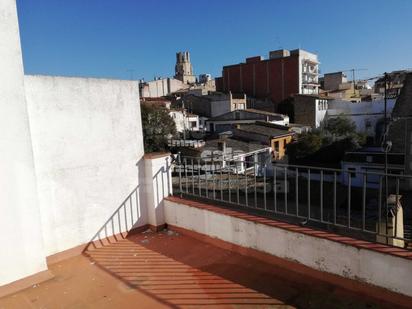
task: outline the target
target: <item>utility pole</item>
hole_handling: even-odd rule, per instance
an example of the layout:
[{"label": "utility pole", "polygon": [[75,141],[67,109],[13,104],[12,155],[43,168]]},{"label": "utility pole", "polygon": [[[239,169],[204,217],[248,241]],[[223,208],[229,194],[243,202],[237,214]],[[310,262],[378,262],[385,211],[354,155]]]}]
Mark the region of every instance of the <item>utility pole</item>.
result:
[{"label": "utility pole", "polygon": [[[383,137],[384,137],[383,143],[384,151],[384,158],[385,190],[385,195],[384,200],[386,224],[385,223],[386,229],[386,236],[388,235],[388,200],[387,202],[388,196],[388,141],[387,130],[388,126],[387,119],[387,101],[388,75],[385,71],[384,76],[384,133]],[[386,237],[386,243],[388,243],[388,238]]]},{"label": "utility pole", "polygon": [[387,87],[388,79],[388,75],[385,71],[384,76],[384,83],[385,81],[384,88],[384,142],[384,153],[385,157],[384,166],[385,174],[387,174],[388,167],[387,156],[388,141],[387,138],[387,129],[388,125],[387,120]]},{"label": "utility pole", "polygon": [[351,72],[352,74],[353,93],[354,98],[356,95],[356,86],[355,71],[365,71],[368,69],[362,68],[351,68],[353,69],[342,70],[339,72]]}]

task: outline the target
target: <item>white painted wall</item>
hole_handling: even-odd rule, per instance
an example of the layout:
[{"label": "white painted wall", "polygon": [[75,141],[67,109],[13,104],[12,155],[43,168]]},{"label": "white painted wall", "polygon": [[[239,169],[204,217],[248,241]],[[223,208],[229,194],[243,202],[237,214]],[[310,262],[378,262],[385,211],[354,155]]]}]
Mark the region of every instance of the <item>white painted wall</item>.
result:
[{"label": "white painted wall", "polygon": [[1,246],[0,255],[0,286],[47,269],[40,226],[40,218],[36,187],[30,131],[24,91],[23,68],[15,0],[2,0],[0,4],[0,151],[0,242]]},{"label": "white painted wall", "polygon": [[165,200],[165,218],[167,223],[226,241],[234,244],[268,253],[278,257],[297,262],[318,270],[382,287],[405,295],[412,296],[412,285],[410,284],[412,276],[412,264],[410,260],[355,247],[324,239],[248,221],[202,209],[192,207]]},{"label": "white painted wall", "polygon": [[326,115],[328,107],[328,100],[322,100],[316,99],[315,102],[316,102],[315,107],[315,128],[316,128],[320,127]]},{"label": "white painted wall", "polygon": [[[199,131],[199,116],[197,115],[189,114],[189,115],[184,112],[180,110],[170,110],[169,112],[169,116],[174,120],[176,127],[176,131],[181,133],[185,131]],[[196,122],[196,126],[192,128],[192,122]]]},{"label": "white painted wall", "polygon": [[109,235],[130,229],[132,224],[142,225],[147,223],[147,215],[139,201],[143,190],[139,186],[139,179],[143,174],[143,145],[137,82],[86,78],[74,78],[43,76],[25,76],[26,94],[29,113],[40,204],[43,233],[46,255],[50,255],[88,242],[107,221],[113,219],[105,233]]},{"label": "white painted wall", "polygon": [[[326,119],[336,117],[340,115],[344,115],[353,121],[356,125],[358,131],[367,133],[368,135],[375,136],[375,128],[378,121],[383,119],[384,111],[384,99],[372,101],[363,101],[356,103],[346,101],[338,100],[332,100],[328,101],[329,107],[326,114]],[[389,117],[395,104],[395,99],[388,99],[387,102],[387,111]],[[370,127],[365,126],[369,122]]]}]

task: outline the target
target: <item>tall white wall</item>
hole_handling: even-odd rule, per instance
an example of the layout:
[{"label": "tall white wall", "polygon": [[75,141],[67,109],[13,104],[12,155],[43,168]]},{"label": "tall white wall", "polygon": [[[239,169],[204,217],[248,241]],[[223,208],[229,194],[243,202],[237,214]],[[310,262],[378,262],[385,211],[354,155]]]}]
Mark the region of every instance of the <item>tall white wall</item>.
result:
[{"label": "tall white wall", "polygon": [[142,191],[139,179],[143,177],[144,170],[143,157],[143,146],[138,87],[137,82],[86,78],[73,78],[42,76],[25,76],[27,105],[29,111],[43,232],[46,256],[89,242],[100,229],[102,237],[129,230],[132,225],[137,226],[147,224],[147,212],[140,202]]},{"label": "tall white wall", "polygon": [[1,0],[0,11],[0,241],[2,249],[0,249],[0,286],[46,269],[40,224],[40,219],[33,162],[33,158],[29,124],[24,91],[23,68],[15,0]]}]

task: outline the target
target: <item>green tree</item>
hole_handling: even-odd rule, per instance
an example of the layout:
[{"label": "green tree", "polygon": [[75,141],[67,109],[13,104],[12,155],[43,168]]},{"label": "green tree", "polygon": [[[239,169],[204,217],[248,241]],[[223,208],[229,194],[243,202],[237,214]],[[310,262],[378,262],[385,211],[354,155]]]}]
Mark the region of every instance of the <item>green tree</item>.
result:
[{"label": "green tree", "polygon": [[323,129],[331,134],[338,136],[348,136],[352,135],[356,133],[356,125],[354,122],[347,118],[343,116],[339,116],[335,118],[328,119]]},{"label": "green tree", "polygon": [[355,149],[360,147],[366,143],[366,135],[362,133],[356,132],[356,124],[351,120],[342,115],[337,116],[339,117],[329,119],[324,125],[325,139],[331,141],[328,143],[323,143],[327,145],[336,140],[349,139],[353,145],[354,145]]},{"label": "green tree", "polygon": [[366,135],[357,132],[355,123],[349,119],[343,116],[338,116],[338,117],[330,119],[325,123],[323,124],[322,129],[314,130],[310,132],[299,135],[296,142],[288,145],[287,150],[290,160],[298,159],[307,157],[313,155],[322,157],[324,155],[325,151],[331,154],[331,156],[337,159],[341,158],[346,151],[351,151],[360,147],[366,142]]},{"label": "green tree", "polygon": [[292,157],[299,158],[305,157],[318,151],[322,147],[322,143],[323,137],[320,131],[313,131],[311,132],[303,133],[299,135],[297,142],[288,144],[287,147],[287,151],[288,155]]},{"label": "green tree", "polygon": [[153,106],[142,104],[141,107],[142,125],[143,129],[144,147],[146,153],[164,151],[168,149],[167,142],[169,137],[176,134],[176,129],[175,124],[172,118],[168,115],[168,110],[162,107]]}]

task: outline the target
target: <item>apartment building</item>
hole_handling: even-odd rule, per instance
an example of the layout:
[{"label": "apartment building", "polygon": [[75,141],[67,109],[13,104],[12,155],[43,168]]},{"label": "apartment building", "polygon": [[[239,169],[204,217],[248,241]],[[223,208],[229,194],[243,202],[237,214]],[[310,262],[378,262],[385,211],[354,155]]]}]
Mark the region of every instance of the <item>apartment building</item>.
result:
[{"label": "apartment building", "polygon": [[216,90],[224,92],[238,92],[245,93],[249,96],[261,99],[270,99],[273,103],[278,103],[284,100],[293,94],[317,94],[319,87],[318,76],[319,78],[319,63],[317,55],[301,49],[296,49],[291,51],[283,49],[269,52],[269,59],[264,59],[260,56],[247,58],[245,62],[237,64],[224,66],[222,72],[222,77],[216,79]]}]

